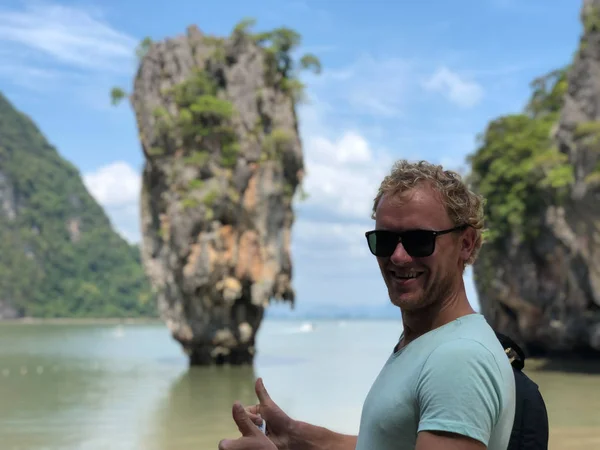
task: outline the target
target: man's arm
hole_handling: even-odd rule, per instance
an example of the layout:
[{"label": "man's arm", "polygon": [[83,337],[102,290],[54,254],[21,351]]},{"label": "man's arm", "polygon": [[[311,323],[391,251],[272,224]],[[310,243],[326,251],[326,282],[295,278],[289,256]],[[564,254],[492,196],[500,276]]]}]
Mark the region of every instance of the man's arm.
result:
[{"label": "man's arm", "polygon": [[486,450],[486,445],[479,441],[462,435],[451,433],[432,431],[423,431],[418,433],[415,450]]},{"label": "man's arm", "polygon": [[[416,396],[420,412],[416,450],[485,450],[502,414],[503,405],[511,405],[514,401],[514,379],[507,360],[497,362],[489,350],[477,342],[469,339],[460,339],[442,344],[431,353],[424,365],[416,389]],[[502,422],[506,440],[510,437],[512,423]],[[502,373],[498,363],[506,363],[506,370]]]},{"label": "man's arm", "polygon": [[289,435],[290,441],[289,450],[354,450],[357,442],[357,436],[338,433],[327,429],[323,427],[316,426],[302,421],[295,421]]}]

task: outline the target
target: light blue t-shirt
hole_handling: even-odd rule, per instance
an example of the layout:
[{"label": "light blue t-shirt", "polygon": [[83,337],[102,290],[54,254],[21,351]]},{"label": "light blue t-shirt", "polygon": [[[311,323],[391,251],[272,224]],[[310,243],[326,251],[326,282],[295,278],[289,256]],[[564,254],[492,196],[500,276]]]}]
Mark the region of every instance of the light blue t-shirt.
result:
[{"label": "light blue t-shirt", "polygon": [[363,407],[356,450],[414,450],[418,432],[428,430],[448,431],[468,436],[484,443],[489,450],[506,450],[513,425],[515,410],[515,386],[512,368],[501,344],[483,316],[479,314],[469,314],[431,331],[419,337],[389,357],[366,397]]}]

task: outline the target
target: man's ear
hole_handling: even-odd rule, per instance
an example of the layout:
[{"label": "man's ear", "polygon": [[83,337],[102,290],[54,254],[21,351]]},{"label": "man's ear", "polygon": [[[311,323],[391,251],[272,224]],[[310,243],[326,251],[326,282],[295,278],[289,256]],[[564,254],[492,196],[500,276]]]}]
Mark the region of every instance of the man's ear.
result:
[{"label": "man's ear", "polygon": [[474,250],[476,242],[476,230],[471,227],[467,227],[461,234],[459,239],[460,245],[460,253],[461,257],[464,261],[468,261],[472,254]]}]

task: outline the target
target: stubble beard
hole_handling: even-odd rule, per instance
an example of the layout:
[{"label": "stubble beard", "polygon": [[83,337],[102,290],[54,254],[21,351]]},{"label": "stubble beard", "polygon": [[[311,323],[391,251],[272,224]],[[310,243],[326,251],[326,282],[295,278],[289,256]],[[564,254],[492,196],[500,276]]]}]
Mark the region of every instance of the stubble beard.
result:
[{"label": "stubble beard", "polygon": [[392,303],[400,308],[403,313],[413,313],[433,307],[437,305],[442,306],[449,294],[454,288],[454,281],[451,275],[447,273],[443,277],[432,280],[426,280],[426,285],[425,289],[420,291],[416,296],[412,295],[409,298],[403,299],[393,290],[393,280],[388,286],[388,294]]}]

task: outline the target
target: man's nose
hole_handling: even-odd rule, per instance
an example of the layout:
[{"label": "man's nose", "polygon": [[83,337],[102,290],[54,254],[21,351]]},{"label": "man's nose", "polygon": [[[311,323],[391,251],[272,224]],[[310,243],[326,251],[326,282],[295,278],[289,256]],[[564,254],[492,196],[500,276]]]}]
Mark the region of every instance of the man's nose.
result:
[{"label": "man's nose", "polygon": [[402,265],[412,261],[412,257],[407,253],[404,247],[400,241],[396,247],[394,252],[390,258],[391,262],[396,265]]}]

